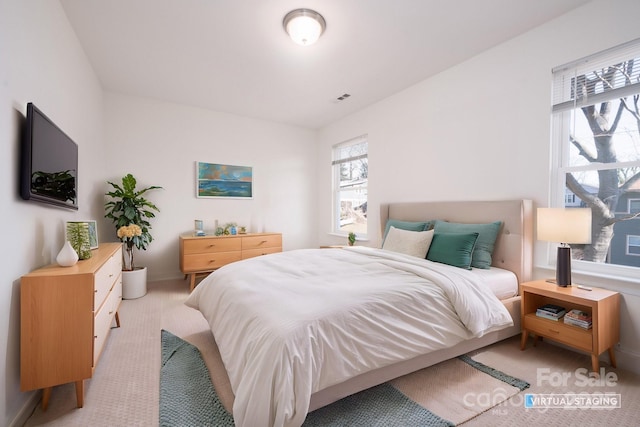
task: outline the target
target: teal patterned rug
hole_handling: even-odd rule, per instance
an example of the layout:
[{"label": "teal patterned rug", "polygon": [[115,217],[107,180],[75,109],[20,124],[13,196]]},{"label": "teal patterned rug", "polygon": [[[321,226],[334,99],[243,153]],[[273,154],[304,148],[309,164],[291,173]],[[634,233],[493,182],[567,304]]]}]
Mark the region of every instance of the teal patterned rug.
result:
[{"label": "teal patterned rug", "polygon": [[[197,348],[163,329],[161,342],[162,352],[162,362],[160,376],[160,409],[159,414],[160,426],[187,426],[234,427],[233,417],[225,409],[219,399],[212,384],[208,370]],[[307,427],[324,426],[350,426],[361,427],[397,425],[435,427],[455,425],[416,403],[392,386],[385,383],[345,398],[332,404],[309,413],[303,425]],[[530,385],[529,384],[475,361],[467,356],[460,356],[461,360],[480,370],[522,390]]]}]

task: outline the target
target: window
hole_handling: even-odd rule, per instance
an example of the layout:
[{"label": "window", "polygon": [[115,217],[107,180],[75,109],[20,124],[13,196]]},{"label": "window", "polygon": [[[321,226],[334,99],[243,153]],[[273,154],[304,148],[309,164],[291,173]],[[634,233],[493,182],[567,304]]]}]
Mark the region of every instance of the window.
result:
[{"label": "window", "polygon": [[354,139],[334,146],[332,166],[333,170],[333,190],[334,196],[333,213],[333,232],[345,235],[354,231],[358,237],[367,237],[367,197],[368,175],[368,145],[366,135]]},{"label": "window", "polygon": [[628,235],[627,238],[627,252],[626,250],[627,255],[640,256],[640,236],[632,235]]},{"label": "window", "polygon": [[[638,237],[629,231],[640,230],[640,216],[633,216],[639,209],[637,195],[640,190],[640,38],[615,48],[554,69],[553,74],[552,136],[553,142],[553,175],[551,192],[554,206],[561,206],[562,200],[567,208],[582,206],[592,208],[592,243],[574,248],[574,257],[589,263],[580,264],[594,271],[601,271],[615,264],[623,266],[638,266],[623,254],[640,254]],[[576,196],[573,200],[568,195]]]}]

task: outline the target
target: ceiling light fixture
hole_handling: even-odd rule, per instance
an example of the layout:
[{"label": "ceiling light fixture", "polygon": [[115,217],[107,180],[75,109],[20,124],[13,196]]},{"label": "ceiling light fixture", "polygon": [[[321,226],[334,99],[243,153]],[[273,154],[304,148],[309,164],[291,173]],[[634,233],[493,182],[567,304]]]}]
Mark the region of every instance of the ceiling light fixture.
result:
[{"label": "ceiling light fixture", "polygon": [[292,40],[298,44],[305,46],[315,43],[326,28],[326,20],[317,12],[310,9],[295,9],[287,14],[284,18],[283,23],[283,27]]}]

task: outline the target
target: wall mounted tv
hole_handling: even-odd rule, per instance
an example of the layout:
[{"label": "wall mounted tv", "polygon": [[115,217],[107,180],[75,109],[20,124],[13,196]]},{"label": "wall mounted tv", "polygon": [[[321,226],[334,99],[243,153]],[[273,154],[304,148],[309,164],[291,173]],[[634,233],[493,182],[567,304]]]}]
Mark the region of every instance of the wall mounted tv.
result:
[{"label": "wall mounted tv", "polygon": [[70,209],[78,210],[77,197],[78,145],[60,129],[43,113],[32,103],[28,103],[27,107],[26,122],[23,134],[21,151],[20,186],[20,194],[23,199],[50,204]]}]

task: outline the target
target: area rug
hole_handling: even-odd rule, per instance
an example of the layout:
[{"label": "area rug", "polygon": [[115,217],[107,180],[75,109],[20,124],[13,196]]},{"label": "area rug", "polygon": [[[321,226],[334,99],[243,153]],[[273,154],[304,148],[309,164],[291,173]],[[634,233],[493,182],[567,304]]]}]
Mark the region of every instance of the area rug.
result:
[{"label": "area rug", "polygon": [[[467,356],[461,356],[361,392],[309,413],[304,423],[305,427],[328,426],[367,426],[412,425],[429,427],[455,426],[503,402],[526,388],[529,384],[478,362]],[[162,330],[162,362],[160,376],[160,401],[159,426],[203,426],[234,427],[233,418],[223,406],[212,384],[208,370],[197,348],[167,331]]]}]

